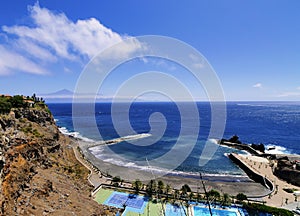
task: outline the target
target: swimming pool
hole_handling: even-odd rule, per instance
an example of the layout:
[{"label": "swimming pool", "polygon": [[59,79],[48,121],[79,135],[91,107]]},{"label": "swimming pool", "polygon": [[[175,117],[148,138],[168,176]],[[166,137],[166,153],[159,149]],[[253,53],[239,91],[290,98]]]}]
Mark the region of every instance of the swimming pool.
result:
[{"label": "swimming pool", "polygon": [[169,216],[182,216],[187,214],[185,214],[186,208],[184,208],[178,205],[167,204],[166,207],[166,215]]},{"label": "swimming pool", "polygon": [[[237,210],[231,209],[233,210],[225,209],[217,209],[213,208],[211,209],[214,216],[238,216]],[[210,214],[209,209],[205,207],[195,206],[194,207],[194,216],[210,216]]]}]

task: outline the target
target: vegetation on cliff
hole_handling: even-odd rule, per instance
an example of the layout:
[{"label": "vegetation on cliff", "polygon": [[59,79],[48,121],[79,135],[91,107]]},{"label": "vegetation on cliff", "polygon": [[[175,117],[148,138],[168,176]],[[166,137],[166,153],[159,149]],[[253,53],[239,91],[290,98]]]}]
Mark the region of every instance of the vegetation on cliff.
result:
[{"label": "vegetation on cliff", "polygon": [[29,96],[17,95],[13,96],[5,95],[0,95],[0,114],[6,114],[10,112],[12,108],[22,108],[39,107],[43,108],[47,111],[49,110],[45,107],[47,107],[43,98],[36,97],[36,96],[34,93],[31,97]]}]

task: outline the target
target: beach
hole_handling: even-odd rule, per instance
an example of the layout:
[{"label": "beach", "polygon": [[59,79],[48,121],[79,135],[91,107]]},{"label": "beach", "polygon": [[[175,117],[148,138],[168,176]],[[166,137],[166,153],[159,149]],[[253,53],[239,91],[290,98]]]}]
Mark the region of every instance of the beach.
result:
[{"label": "beach", "polygon": [[[166,174],[159,177],[150,172],[140,170],[136,170],[128,167],[119,166],[106,162],[94,157],[90,152],[83,148],[85,159],[95,166],[100,172],[100,173],[93,171],[95,174],[94,175],[98,175],[99,180],[94,184],[107,183],[111,183],[110,178],[104,176],[119,176],[127,182],[131,183],[137,179],[141,180],[143,183],[147,184],[151,179],[162,180],[165,184],[169,184],[172,188],[179,189],[181,188],[183,184],[188,184],[192,190],[196,192],[204,193],[203,187],[199,177],[193,177],[177,176],[173,174],[171,175]],[[244,193],[249,197],[258,197],[269,193],[269,190],[262,185],[253,181],[249,179],[243,182],[239,182],[232,176],[204,176],[204,182],[207,190],[215,189],[222,193],[227,193],[233,195],[240,193]],[[85,146],[91,146],[91,144],[81,140],[75,139],[76,145]],[[93,177],[95,180],[95,176]]]}]

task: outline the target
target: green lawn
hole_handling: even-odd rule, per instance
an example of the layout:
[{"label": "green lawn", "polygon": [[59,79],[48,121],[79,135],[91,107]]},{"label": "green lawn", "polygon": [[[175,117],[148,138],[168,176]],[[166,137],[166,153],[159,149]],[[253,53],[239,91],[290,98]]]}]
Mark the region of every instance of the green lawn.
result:
[{"label": "green lawn", "polygon": [[95,202],[96,200],[99,204],[103,204],[109,197],[113,192],[113,190],[105,189],[102,188],[96,193],[95,198]]},{"label": "green lawn", "polygon": [[[149,201],[146,207],[145,206],[144,213],[142,214],[140,214],[136,212],[127,211],[126,214],[126,216],[142,216],[159,215],[163,215],[162,212],[162,207],[161,203],[157,203],[157,204],[150,202]],[[149,215],[148,212],[148,206],[149,208]]]}]

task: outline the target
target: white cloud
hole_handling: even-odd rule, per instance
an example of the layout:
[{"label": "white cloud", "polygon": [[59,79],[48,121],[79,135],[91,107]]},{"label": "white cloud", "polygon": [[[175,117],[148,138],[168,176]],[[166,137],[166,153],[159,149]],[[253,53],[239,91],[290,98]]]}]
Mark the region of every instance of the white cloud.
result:
[{"label": "white cloud", "polygon": [[[106,48],[123,40],[128,37],[119,34],[106,27],[94,18],[83,20],[78,20],[74,22],[67,17],[64,13],[54,13],[46,8],[42,8],[37,4],[29,7],[29,15],[33,23],[29,26],[22,25],[6,26],[2,26],[2,30],[8,38],[8,44],[5,44],[6,47],[10,47],[15,51],[10,53],[13,60],[14,53],[19,59],[22,55],[22,60],[30,62],[29,58],[38,61],[42,60],[43,62],[52,63],[60,59],[64,59],[72,61],[83,60],[87,60],[93,57]],[[133,39],[120,50],[116,53],[112,53],[116,58],[119,55],[123,56],[138,49],[142,46],[138,41]],[[10,61],[4,65],[6,65],[6,72],[15,69],[15,64]],[[18,69],[23,71],[27,71],[25,67],[19,64]],[[36,68],[35,73],[41,72],[43,71]],[[2,58],[3,53],[0,53],[0,58]]]},{"label": "white cloud", "polygon": [[252,86],[254,88],[262,88],[263,87],[261,83],[257,83]]},{"label": "white cloud", "polygon": [[21,70],[28,73],[37,74],[46,74],[49,72],[40,66],[29,59],[24,57],[21,55],[0,45],[0,57],[1,55],[0,62],[0,75],[6,75],[10,73],[15,70]]},{"label": "white cloud", "polygon": [[29,39],[25,38],[20,38],[16,43],[16,49],[23,49],[24,52],[26,52],[33,57],[38,59],[43,60],[50,62],[54,62],[57,61],[57,57],[52,54],[51,52],[35,43]]},{"label": "white cloud", "polygon": [[121,58],[123,59],[129,57],[131,53],[135,52],[135,51],[147,49],[147,46],[144,44],[140,43],[137,39],[133,38],[126,38],[127,40],[123,43],[117,45],[119,46],[113,46],[106,50],[101,56],[105,58],[112,59],[117,59]]},{"label": "white cloud", "polygon": [[296,88],[298,89],[296,90],[300,90],[300,86]]}]

